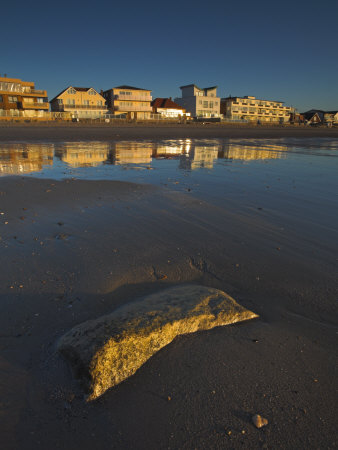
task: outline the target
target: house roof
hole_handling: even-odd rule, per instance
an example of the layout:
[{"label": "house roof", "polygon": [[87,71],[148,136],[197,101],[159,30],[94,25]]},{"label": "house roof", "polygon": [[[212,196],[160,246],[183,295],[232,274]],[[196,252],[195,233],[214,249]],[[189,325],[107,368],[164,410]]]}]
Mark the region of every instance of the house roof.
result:
[{"label": "house roof", "polygon": [[214,86],[205,88],[201,88],[194,84],[190,84],[188,85],[180,86],[180,90],[181,89],[189,87],[195,87],[200,90],[211,90],[216,88],[219,86]]},{"label": "house roof", "polygon": [[320,115],[320,111],[316,110],[312,110],[305,112],[301,113],[301,114],[306,120],[310,120],[312,118],[317,115],[319,119],[321,119]]},{"label": "house roof", "polygon": [[156,108],[178,109],[182,110],[183,108],[179,105],[173,101],[172,102],[171,98],[155,98],[151,103],[152,106]]},{"label": "house roof", "polygon": [[76,91],[85,92],[89,91],[91,89],[95,90],[95,93],[96,92],[98,93],[95,89],[91,87],[86,88],[82,87],[80,87],[68,86],[57,95],[51,100],[49,101],[51,102],[58,98],[61,95],[69,89],[72,88],[76,90]]},{"label": "house roof", "polygon": [[[140,88],[127,85],[120,85],[122,86],[117,86],[113,88],[112,89],[123,89],[138,90],[147,91],[151,92],[151,90],[147,89]],[[104,92],[106,92],[110,90],[112,90],[110,89],[109,89]]]}]

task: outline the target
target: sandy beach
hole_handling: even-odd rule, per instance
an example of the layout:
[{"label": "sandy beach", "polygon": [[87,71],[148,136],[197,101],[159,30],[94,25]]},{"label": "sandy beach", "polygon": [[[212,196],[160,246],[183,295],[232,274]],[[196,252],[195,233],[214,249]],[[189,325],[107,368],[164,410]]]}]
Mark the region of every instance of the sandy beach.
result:
[{"label": "sandy beach", "polygon": [[[0,177],[0,306],[0,429],[2,449],[224,449],[333,449],[337,447],[337,377],[338,219],[336,206],[315,191],[302,200],[290,191],[273,191],[270,203],[249,192],[244,195],[245,205],[229,194],[219,203],[189,191],[179,192],[154,185],[112,180],[40,179],[24,176]],[[74,377],[67,362],[56,352],[56,343],[61,336],[75,325],[110,312],[120,305],[159,290],[183,283],[194,283],[221,289],[261,317],[252,321],[179,337],[149,360],[136,374],[95,401],[86,404],[81,387]],[[38,142],[204,138],[295,138],[306,144],[308,138],[338,138],[338,129],[273,127],[223,127],[212,125],[143,126],[139,125],[109,126],[0,124],[0,142]],[[257,412],[268,419],[268,425],[260,430],[254,427],[250,418]],[[288,199],[284,208],[274,198]]]},{"label": "sandy beach", "polygon": [[214,123],[204,124],[193,123],[183,124],[155,124],[133,123],[101,124],[65,123],[57,122],[50,124],[29,123],[25,124],[0,122],[0,141],[13,140],[32,141],[65,141],[102,140],[106,141],[110,139],[159,139],[200,138],[204,139],[213,138],[283,138],[287,137],[300,138],[316,138],[320,137],[333,138],[338,138],[338,128],[294,126],[257,126],[248,124],[226,125]]}]

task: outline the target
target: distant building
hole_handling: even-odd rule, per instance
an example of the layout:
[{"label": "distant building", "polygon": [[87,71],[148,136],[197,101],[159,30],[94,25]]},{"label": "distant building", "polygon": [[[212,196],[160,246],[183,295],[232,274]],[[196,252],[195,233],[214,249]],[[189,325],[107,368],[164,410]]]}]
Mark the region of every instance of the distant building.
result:
[{"label": "distant building", "polygon": [[334,124],[338,124],[338,111],[325,111],[324,114],[324,122]]},{"label": "distant building", "polygon": [[194,117],[203,117],[207,118],[216,117],[220,117],[220,99],[217,95],[217,86],[206,88],[200,88],[193,84],[189,84],[191,85],[181,86],[180,88],[182,92],[182,97],[178,98],[175,98],[175,102],[185,109],[189,113]]},{"label": "distant building", "polygon": [[124,115],[129,119],[149,119],[152,112],[152,108],[151,103],[152,99],[151,94],[151,90],[143,89],[126,85],[123,85],[101,92],[106,101],[110,113],[116,115]]},{"label": "distant building", "polygon": [[156,98],[151,103],[153,110],[154,113],[160,114],[165,117],[170,118],[176,118],[181,117],[185,115],[189,115],[190,117],[190,113],[186,114],[186,110],[182,107],[176,103],[170,98]]},{"label": "distant building", "polygon": [[28,117],[43,117],[49,110],[49,104],[46,90],[36,90],[34,82],[29,82],[14,78],[0,77],[0,117],[13,117],[17,116]]},{"label": "distant building", "polygon": [[338,111],[326,111],[315,109],[310,109],[312,110],[307,111],[301,114],[304,116],[305,122],[310,123],[323,123],[332,125],[334,124],[338,124]]},{"label": "distant building", "polygon": [[245,119],[251,121],[272,122],[276,122],[280,123],[289,122],[294,110],[291,106],[284,106],[284,102],[267,100],[260,100],[253,96],[235,97],[231,97],[221,98],[221,112],[226,120],[226,118],[233,120]]},{"label": "distant building", "polygon": [[320,110],[313,110],[315,109],[305,112],[301,113],[301,116],[303,116],[303,121],[308,124],[319,124],[323,122],[324,118],[324,111]]},{"label": "distant building", "polygon": [[94,119],[103,117],[108,112],[105,100],[93,87],[86,88],[69,86],[52,99],[50,103],[52,112],[66,112],[71,113],[72,117],[77,118],[83,118]]}]

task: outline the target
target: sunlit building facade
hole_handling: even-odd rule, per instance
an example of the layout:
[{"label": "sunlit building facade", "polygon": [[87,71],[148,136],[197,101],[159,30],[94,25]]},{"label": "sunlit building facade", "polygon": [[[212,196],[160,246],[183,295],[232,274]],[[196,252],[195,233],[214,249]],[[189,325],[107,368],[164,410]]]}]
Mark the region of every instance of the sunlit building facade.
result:
[{"label": "sunlit building facade", "polygon": [[44,117],[49,110],[49,104],[46,90],[39,90],[35,89],[35,83],[31,82],[23,81],[20,79],[4,77],[0,77],[0,118],[11,117]]},{"label": "sunlit building facade", "polygon": [[159,114],[163,117],[168,118],[179,118],[185,116],[190,116],[190,113],[186,113],[186,110],[179,105],[177,103],[173,102],[171,98],[155,98],[151,104],[153,108],[153,113]]},{"label": "sunlit building facade", "polygon": [[182,92],[182,97],[175,98],[175,102],[185,109],[193,117],[217,118],[220,117],[220,99],[217,95],[217,86],[210,87],[206,88],[200,88],[194,84],[189,84],[191,85],[181,86],[180,88]]},{"label": "sunlit building facade", "polygon": [[152,102],[151,90],[143,89],[136,87],[126,85],[122,85],[105,91],[102,94],[106,101],[109,111],[109,113],[118,116],[123,116],[129,119],[150,119],[152,111],[151,100]]},{"label": "sunlit building facade", "polygon": [[221,99],[221,113],[225,119],[236,120],[242,119],[252,121],[283,123],[288,123],[295,109],[289,106],[284,106],[284,102],[257,99],[253,96],[245,96],[243,97],[229,97]]},{"label": "sunlit building facade", "polygon": [[107,107],[105,103],[105,99],[93,88],[75,87],[69,86],[52,99],[50,103],[51,105],[51,111],[56,112],[69,113],[73,118],[90,119],[99,119],[103,117],[107,114]]}]

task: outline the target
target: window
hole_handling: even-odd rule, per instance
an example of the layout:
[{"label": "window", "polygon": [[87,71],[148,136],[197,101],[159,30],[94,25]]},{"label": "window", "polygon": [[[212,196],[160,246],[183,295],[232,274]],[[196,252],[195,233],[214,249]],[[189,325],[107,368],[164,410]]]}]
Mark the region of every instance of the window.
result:
[{"label": "window", "polygon": [[44,101],[44,99],[42,98],[37,98],[37,103],[43,103]]},{"label": "window", "polygon": [[67,104],[70,105],[75,105],[75,100],[73,99],[67,99]]},{"label": "window", "polygon": [[201,100],[199,100],[199,104],[202,105],[203,101]]},{"label": "window", "polygon": [[57,103],[60,105],[64,104],[63,103],[63,99],[57,99]]},{"label": "window", "polygon": [[89,100],[84,100],[83,103],[85,106],[89,106]]},{"label": "window", "polygon": [[213,108],[214,107],[214,103],[212,102],[210,102],[209,105],[210,108]]},{"label": "window", "polygon": [[0,97],[0,102],[3,102],[3,98],[1,94]]},{"label": "window", "polygon": [[15,97],[13,96],[9,96],[8,98],[8,102],[10,103],[14,103],[18,101],[18,99],[15,95]]},{"label": "window", "polygon": [[101,101],[97,101],[97,106],[102,106],[103,102]]},{"label": "window", "polygon": [[208,101],[203,101],[203,108],[208,108]]},{"label": "window", "polygon": [[96,95],[96,91],[94,89],[90,89],[88,92],[89,95]]},{"label": "window", "polygon": [[71,89],[68,89],[67,93],[68,91],[68,94],[76,94],[76,90],[73,88],[69,88]]}]

